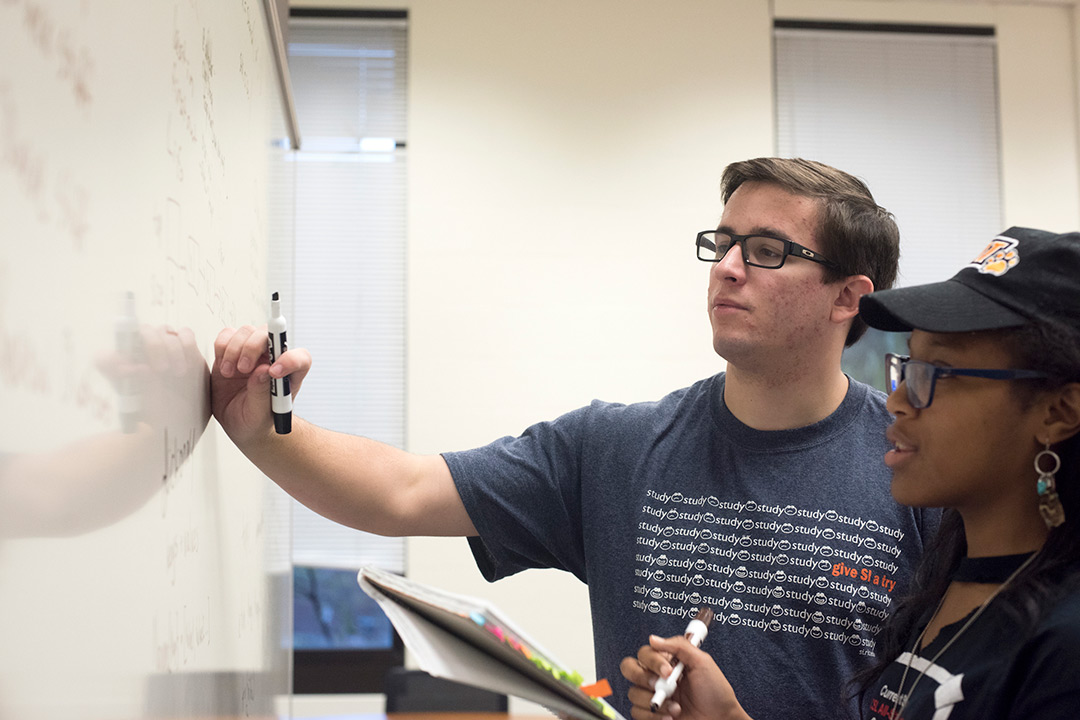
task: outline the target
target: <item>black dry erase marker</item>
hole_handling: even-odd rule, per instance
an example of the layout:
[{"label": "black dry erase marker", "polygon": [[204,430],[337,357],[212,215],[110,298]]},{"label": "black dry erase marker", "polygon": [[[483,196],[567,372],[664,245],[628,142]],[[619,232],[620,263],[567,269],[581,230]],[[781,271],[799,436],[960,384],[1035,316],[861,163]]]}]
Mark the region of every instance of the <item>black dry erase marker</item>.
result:
[{"label": "black dry erase marker", "polygon": [[[274,419],[275,429],[278,434],[288,434],[291,430],[291,421],[292,401],[289,375],[279,379],[271,377],[271,407]],[[286,331],[286,320],[280,310],[279,293],[273,292],[271,300],[271,315],[268,325],[270,363],[273,364],[287,350]]]}]

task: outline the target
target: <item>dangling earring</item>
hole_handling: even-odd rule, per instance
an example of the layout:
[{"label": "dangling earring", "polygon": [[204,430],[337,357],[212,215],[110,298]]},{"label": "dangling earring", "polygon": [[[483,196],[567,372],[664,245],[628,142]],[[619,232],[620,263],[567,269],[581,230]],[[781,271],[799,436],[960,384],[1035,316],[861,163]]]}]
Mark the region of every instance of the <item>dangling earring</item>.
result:
[{"label": "dangling earring", "polygon": [[[1056,489],[1055,473],[1060,469],[1061,461],[1057,453],[1050,449],[1050,444],[1046,441],[1044,450],[1039,452],[1034,459],[1034,467],[1039,476],[1037,483],[1037,490],[1039,497],[1039,510],[1048,529],[1056,528],[1065,522],[1065,513]],[[1045,456],[1053,466],[1049,470],[1044,470],[1040,467],[1041,461]]]}]

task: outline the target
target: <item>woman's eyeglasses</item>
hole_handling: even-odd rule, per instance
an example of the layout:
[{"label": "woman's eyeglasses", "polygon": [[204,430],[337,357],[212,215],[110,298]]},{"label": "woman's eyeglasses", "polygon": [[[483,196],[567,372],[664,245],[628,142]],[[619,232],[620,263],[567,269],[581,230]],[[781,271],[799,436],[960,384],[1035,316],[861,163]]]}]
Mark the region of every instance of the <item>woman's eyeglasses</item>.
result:
[{"label": "woman's eyeglasses", "polygon": [[937,378],[953,376],[967,376],[998,380],[1033,379],[1049,377],[1047,374],[1037,371],[1017,369],[979,369],[944,367],[921,361],[911,360],[909,356],[888,353],[885,355],[888,390],[893,393],[901,382],[905,382],[908,402],[915,410],[929,407],[932,402]]}]

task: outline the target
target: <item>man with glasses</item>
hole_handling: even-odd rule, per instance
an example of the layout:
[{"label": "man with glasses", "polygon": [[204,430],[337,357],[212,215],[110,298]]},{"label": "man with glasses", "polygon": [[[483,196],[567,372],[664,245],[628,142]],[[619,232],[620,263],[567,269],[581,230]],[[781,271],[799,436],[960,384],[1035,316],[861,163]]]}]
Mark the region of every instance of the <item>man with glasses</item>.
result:
[{"label": "man with glasses", "polygon": [[[896,276],[899,234],[890,215],[876,204],[864,183],[833,168],[801,160],[758,159],[728,166],[721,185],[725,208],[718,228],[697,233],[697,258],[710,264],[708,302],[715,351],[727,361],[726,372],[679,393],[679,417],[696,416],[705,429],[695,442],[705,446],[695,460],[711,469],[721,532],[714,557],[732,559],[708,566],[732,577],[716,586],[704,576],[701,603],[712,606],[722,624],[702,646],[716,658],[751,717],[789,717],[818,718],[858,715],[855,701],[842,702],[845,678],[872,659],[875,633],[910,579],[911,570],[937,518],[899,507],[889,496],[889,475],[882,461],[888,417],[884,395],[844,376],[840,365],[842,350],[860,338],[867,327],[857,316],[859,298],[873,290],[890,287]],[[645,693],[650,676],[629,656],[620,664],[624,676]],[[667,622],[652,632],[663,637],[682,633],[678,622]]]},{"label": "man with glasses", "polygon": [[[215,347],[213,411],[236,444],[286,490],[318,512],[355,527],[387,535],[465,535],[483,575],[491,581],[534,566],[568,570],[590,586],[597,674],[612,681],[612,704],[627,714],[627,659],[651,635],[679,635],[700,607],[710,607],[717,617],[705,646],[725,669],[747,710],[756,717],[840,717],[844,680],[872,658],[875,633],[906,582],[927,531],[920,514],[893,502],[884,465],[885,395],[847,378],[840,369],[841,351],[866,331],[857,314],[860,296],[892,284],[898,267],[898,231],[890,214],[876,204],[863,182],[833,168],[805,160],[762,158],[731,164],[722,175],[725,208],[718,228],[697,234],[697,257],[710,263],[708,302],[714,349],[727,362],[726,371],[649,403],[626,405],[599,401],[477,449],[420,457],[361,438],[330,433],[295,418],[291,435],[274,435],[265,390],[265,337],[253,328],[223,331]],[[291,350],[274,365],[274,376],[291,373],[295,389],[311,364],[305,351]]]}]

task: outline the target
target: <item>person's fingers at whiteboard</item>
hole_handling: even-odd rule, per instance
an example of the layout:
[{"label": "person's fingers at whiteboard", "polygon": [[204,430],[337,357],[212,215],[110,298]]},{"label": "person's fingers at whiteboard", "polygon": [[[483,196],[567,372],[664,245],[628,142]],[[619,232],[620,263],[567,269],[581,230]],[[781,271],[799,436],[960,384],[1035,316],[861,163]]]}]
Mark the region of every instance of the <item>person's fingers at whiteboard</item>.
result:
[{"label": "person's fingers at whiteboard", "polygon": [[214,341],[215,358],[211,376],[211,411],[226,432],[238,445],[272,427],[269,397],[269,384],[268,365],[264,362],[252,372],[241,372],[236,367],[247,343],[253,336],[260,338],[264,350],[267,342],[265,328],[260,332],[251,325],[238,328],[224,328]]},{"label": "person's fingers at whiteboard", "polygon": [[236,364],[237,370],[242,373],[249,373],[261,368],[265,364],[269,364],[268,337],[267,325],[263,324],[256,328],[247,325],[244,329],[252,331],[244,338]]},{"label": "person's fingers at whiteboard", "polygon": [[[220,331],[214,342],[214,351],[215,355],[212,370],[212,375],[218,375],[225,376],[224,357],[225,351],[232,336],[235,332],[235,328],[227,327]],[[231,367],[228,375],[232,373]]]},{"label": "person's fingers at whiteboard", "polygon": [[269,370],[270,376],[274,378],[289,376],[290,382],[291,394],[295,398],[303,381],[311,367],[313,361],[310,354],[305,348],[294,348],[283,353]]},{"label": "person's fingers at whiteboard", "polygon": [[231,378],[237,373],[248,374],[257,368],[263,356],[267,356],[267,333],[265,324],[259,328],[249,325],[238,328],[226,328],[221,331],[215,341],[215,366],[223,377]]}]

